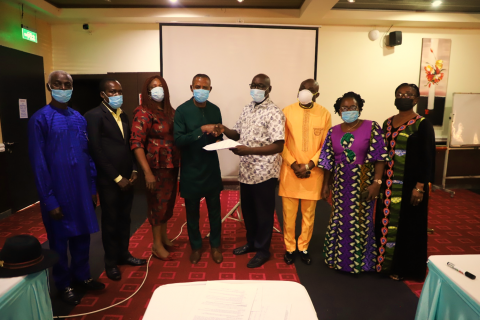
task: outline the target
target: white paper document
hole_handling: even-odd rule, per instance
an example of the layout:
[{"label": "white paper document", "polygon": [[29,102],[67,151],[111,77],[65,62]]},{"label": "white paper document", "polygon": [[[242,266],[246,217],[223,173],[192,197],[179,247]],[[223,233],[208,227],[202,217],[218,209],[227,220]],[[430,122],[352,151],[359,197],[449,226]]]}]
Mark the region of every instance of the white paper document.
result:
[{"label": "white paper document", "polygon": [[20,118],[23,119],[28,118],[27,100],[25,99],[19,99],[19,106]]},{"label": "white paper document", "polygon": [[241,145],[241,144],[233,140],[229,139],[225,140],[223,140],[223,141],[210,144],[204,147],[203,148],[208,151],[213,151],[227,149],[235,148],[237,146]]},{"label": "white paper document", "polygon": [[257,286],[250,284],[232,284],[213,282],[207,282],[204,294],[190,313],[189,320],[248,320],[257,291]]},{"label": "white paper document", "polygon": [[263,288],[261,285],[260,287],[258,287],[257,291],[252,307],[251,311],[261,311],[262,307]]},{"label": "white paper document", "polygon": [[267,320],[265,319],[271,320],[275,319],[276,320],[284,320],[288,319],[288,315],[287,308],[285,305],[281,304],[272,304],[270,305],[263,305],[260,311],[251,311],[250,315],[249,320]]}]

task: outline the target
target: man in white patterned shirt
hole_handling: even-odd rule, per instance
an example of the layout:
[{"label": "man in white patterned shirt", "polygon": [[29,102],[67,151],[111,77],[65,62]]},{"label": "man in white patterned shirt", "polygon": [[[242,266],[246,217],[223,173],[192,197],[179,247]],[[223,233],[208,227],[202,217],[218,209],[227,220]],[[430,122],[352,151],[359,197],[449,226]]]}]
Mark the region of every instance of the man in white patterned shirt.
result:
[{"label": "man in white patterned shirt", "polygon": [[270,257],[269,249],[273,230],[275,205],[275,190],[280,171],[282,159],[281,154],[283,150],[285,135],[285,118],[283,112],[270,100],[269,95],[272,89],[269,76],[262,74],[256,75],[250,85],[253,101],[246,106],[232,130],[220,124],[217,125],[217,135],[224,133],[228,138],[239,141],[241,145],[232,150],[235,154],[240,156],[240,162],[239,177],[242,209],[247,233],[247,244],[234,250],[235,256],[252,252],[257,253],[249,262],[246,267],[253,268],[262,266]]}]

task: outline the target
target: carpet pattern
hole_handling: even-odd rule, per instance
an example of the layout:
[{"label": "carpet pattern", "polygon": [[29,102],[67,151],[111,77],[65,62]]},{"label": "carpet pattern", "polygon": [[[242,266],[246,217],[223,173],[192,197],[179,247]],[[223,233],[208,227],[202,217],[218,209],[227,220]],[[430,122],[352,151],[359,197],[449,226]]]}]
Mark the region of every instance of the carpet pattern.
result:
[{"label": "carpet pattern", "polygon": [[[433,255],[479,254],[480,254],[480,195],[467,190],[455,190],[455,195],[452,199],[449,193],[441,191],[432,192],[429,203],[428,227],[434,229],[434,233],[429,235],[428,240],[428,256]],[[419,298],[423,286],[423,282],[404,281]]]},{"label": "carpet pattern", "polygon": [[[188,260],[190,251],[186,226],[177,241],[181,248],[176,253],[177,259],[169,262],[162,261],[152,258],[150,265],[149,277],[144,287],[133,299],[126,303],[97,315],[90,315],[87,319],[140,319],[148,303],[148,299],[158,286],[169,283],[224,279],[258,279],[299,281],[294,266],[289,266],[283,263],[284,244],[282,234],[273,233],[271,260],[260,269],[246,269],[246,264],[253,253],[246,256],[235,256],[230,252],[234,247],[245,244],[245,231],[243,223],[227,220],[222,226],[222,247],[224,254],[224,262],[220,265],[215,264],[210,257],[208,240],[205,240],[203,257],[199,264],[192,266]],[[428,255],[480,254],[480,195],[466,190],[455,190],[456,194],[453,199],[447,192],[437,191],[431,193],[429,213],[429,227],[435,230],[428,238]],[[146,270],[146,267],[137,267],[121,266],[123,278],[121,282],[110,281],[103,272],[101,281],[107,283],[107,289],[101,293],[87,295],[72,313],[80,313],[103,307],[119,301],[133,293],[142,281]],[[42,243],[48,240],[41,218],[39,205],[35,204],[0,221],[0,248],[8,237],[19,234],[32,234]],[[135,256],[147,258],[150,254],[152,239],[150,228],[147,220],[130,239],[130,250]],[[168,223],[168,231],[172,238],[178,234],[182,225],[185,221],[185,210],[182,205],[183,200],[179,197],[175,209],[174,216]],[[223,216],[239,201],[239,191],[224,191],[221,196]],[[201,203],[202,235],[207,235],[209,227],[206,211],[206,204]],[[409,288],[419,297],[424,282],[405,281]],[[142,301],[137,308],[128,308],[133,302],[135,306],[136,301]],[[280,230],[279,221],[275,219],[276,228]],[[113,299],[110,293],[113,289],[116,293]],[[129,309],[135,309],[136,314],[130,314]],[[76,319],[86,319],[87,317],[80,317]]]},{"label": "carpet pattern", "polygon": [[45,228],[44,227],[40,211],[40,207],[39,202],[26,208],[21,210],[10,216],[4,219],[0,220],[0,249],[4,244],[6,239],[12,236],[22,234],[27,234],[35,236],[39,241],[42,244],[48,240]]},{"label": "carpet pattern", "polygon": [[[131,299],[125,303],[103,312],[97,314],[73,318],[74,319],[91,319],[114,320],[141,319],[147,307],[151,296],[156,288],[165,284],[183,282],[215,280],[272,280],[299,281],[294,265],[286,265],[283,260],[285,249],[282,234],[274,233],[271,246],[272,257],[265,265],[256,269],[249,269],[245,266],[254,253],[241,256],[233,255],[232,250],[236,247],[246,243],[244,224],[231,220],[226,220],[222,226],[222,249],[225,260],[219,265],[211,260],[208,239],[204,239],[202,260],[196,265],[192,265],[189,261],[190,249],[186,225],[175,243],[181,247],[175,252],[175,261],[162,261],[154,258],[150,261],[148,277],[142,289]],[[146,273],[146,267],[119,266],[122,273],[122,280],[117,282],[109,280],[103,272],[99,280],[108,286],[104,291],[95,293],[88,293],[82,300],[81,304],[76,307],[71,314],[78,314],[105,307],[118,302],[129,296],[138,289]],[[147,258],[151,255],[152,238],[150,225],[147,220],[130,239],[130,252],[137,257]],[[168,221],[168,233],[171,239],[179,234],[182,224],[186,221],[185,209],[182,205],[184,199],[178,198],[173,217]],[[222,211],[222,217],[239,201],[239,191],[223,191],[221,195]],[[202,201],[200,211],[200,225],[202,236],[206,236],[209,232],[209,224],[207,214],[206,204]],[[278,228],[278,220],[275,219]]]}]

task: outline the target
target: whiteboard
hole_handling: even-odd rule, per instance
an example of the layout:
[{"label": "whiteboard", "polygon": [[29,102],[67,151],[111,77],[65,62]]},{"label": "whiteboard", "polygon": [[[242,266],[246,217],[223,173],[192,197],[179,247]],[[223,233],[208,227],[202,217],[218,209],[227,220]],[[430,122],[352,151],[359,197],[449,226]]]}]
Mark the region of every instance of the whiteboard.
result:
[{"label": "whiteboard", "polygon": [[480,146],[480,93],[454,93],[453,96],[452,117],[452,121],[450,133],[450,147],[475,146]]},{"label": "whiteboard", "polygon": [[[256,74],[265,73],[271,78],[272,91],[269,98],[281,109],[297,101],[298,88],[303,80],[315,77],[318,27],[282,27],[222,25],[179,25],[161,24],[160,28],[162,73],[169,87],[172,107],[177,107],[192,97],[190,86],[194,75],[201,73],[207,74],[211,79],[212,90],[208,100],[220,108],[224,124],[231,129],[238,119],[245,105],[251,102],[249,85]],[[222,176],[238,176],[239,157],[226,150],[218,151]]]}]

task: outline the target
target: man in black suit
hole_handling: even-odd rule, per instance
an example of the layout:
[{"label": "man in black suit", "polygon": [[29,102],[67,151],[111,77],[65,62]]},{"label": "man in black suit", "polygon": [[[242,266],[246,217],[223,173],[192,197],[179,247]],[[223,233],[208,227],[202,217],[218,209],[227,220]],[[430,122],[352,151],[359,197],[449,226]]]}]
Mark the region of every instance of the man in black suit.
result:
[{"label": "man in black suit", "polygon": [[127,116],[120,108],[123,102],[122,87],[120,83],[113,79],[104,79],[100,85],[100,95],[103,100],[99,106],[83,115],[87,121],[87,128],[90,152],[97,168],[97,185],[102,211],[101,225],[102,233],[102,238],[105,254],[105,267],[108,278],[115,280],[121,280],[121,275],[118,265],[127,264],[136,266],[145,264],[146,260],[133,257],[128,250],[130,234],[130,214],[134,195],[133,190],[133,184],[137,178],[136,166],[130,147],[130,124]]}]

